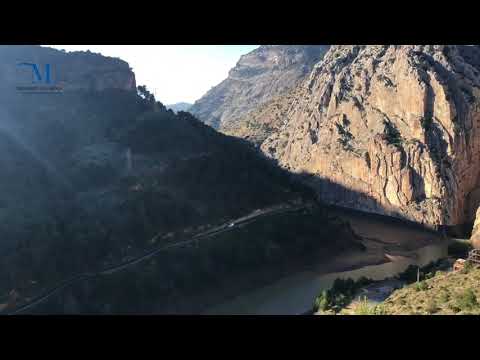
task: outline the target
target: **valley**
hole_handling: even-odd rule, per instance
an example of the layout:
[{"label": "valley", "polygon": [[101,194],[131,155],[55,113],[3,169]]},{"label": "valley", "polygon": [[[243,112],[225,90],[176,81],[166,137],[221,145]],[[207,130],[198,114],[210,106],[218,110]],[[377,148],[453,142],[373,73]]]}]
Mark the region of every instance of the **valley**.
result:
[{"label": "valley", "polygon": [[[324,314],[389,313],[476,313],[476,269],[451,273],[451,262],[465,253],[450,253],[458,237],[465,240],[464,248],[480,247],[480,47],[476,45],[262,45],[242,56],[228,74],[194,103],[163,104],[145,85],[138,85],[132,65],[120,59],[84,51],[65,52],[44,46],[0,46],[0,314],[311,314],[316,312]],[[29,60],[34,64],[53,66],[62,91],[52,95],[17,92],[19,77],[15,64]],[[371,294],[371,299],[362,303],[360,294]],[[415,282],[411,277],[414,268],[419,274]],[[458,281],[469,289],[448,283]],[[435,298],[435,304],[427,302],[430,295]]]},{"label": "valley", "polygon": [[435,233],[411,224],[407,224],[388,218],[337,208],[334,213],[351,224],[354,231],[362,238],[361,242],[365,246],[365,250],[349,251],[325,261],[307,266],[302,270],[289,275],[268,286],[238,297],[229,302],[209,309],[205,314],[225,314],[278,315],[285,314],[296,315],[311,313],[315,297],[323,290],[328,290],[337,279],[348,279],[357,280],[363,277],[376,281],[393,277],[403,272],[411,265],[424,266],[447,256],[448,240]]}]

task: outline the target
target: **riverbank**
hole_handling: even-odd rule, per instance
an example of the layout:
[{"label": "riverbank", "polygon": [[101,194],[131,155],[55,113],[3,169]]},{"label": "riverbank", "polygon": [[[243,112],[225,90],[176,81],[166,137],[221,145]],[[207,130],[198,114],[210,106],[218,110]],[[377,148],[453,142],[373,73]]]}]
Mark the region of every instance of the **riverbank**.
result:
[{"label": "riverbank", "polygon": [[337,278],[356,280],[364,276],[373,280],[382,280],[396,275],[406,270],[408,266],[414,264],[424,266],[447,255],[448,242],[438,234],[420,227],[368,214],[340,209],[335,209],[335,215],[350,223],[355,233],[360,236],[365,247],[365,251],[354,251],[346,252],[327,261],[311,266],[307,269],[285,277],[269,285],[243,295],[217,306],[207,309],[206,314],[304,314],[311,311],[315,297],[324,289],[329,289]]},{"label": "riverbank", "polygon": [[[439,298],[441,305],[437,305],[433,300],[435,306],[431,305],[426,308],[422,308],[426,303],[421,294],[417,294],[418,291],[424,291],[429,287],[426,283],[432,280],[435,284],[438,279],[448,281],[448,274],[453,275],[453,265],[457,258],[466,258],[471,247],[470,241],[466,239],[450,238],[448,242],[448,252],[447,257],[441,259],[422,268],[411,265],[405,272],[396,277],[378,281],[365,285],[352,283],[351,287],[354,291],[347,302],[343,301],[341,306],[335,310],[340,315],[348,315],[397,314],[418,314],[422,313],[427,314],[435,312],[452,313],[452,304],[446,306],[447,298],[444,293],[449,293],[442,288],[442,294]],[[313,313],[317,315],[335,314],[329,307],[335,305],[335,298],[341,295],[342,288],[329,290],[329,306],[325,306],[324,301],[320,302],[320,297],[316,302],[324,307]],[[453,284],[449,287],[455,288],[457,284]],[[444,273],[447,280],[441,278]]]}]

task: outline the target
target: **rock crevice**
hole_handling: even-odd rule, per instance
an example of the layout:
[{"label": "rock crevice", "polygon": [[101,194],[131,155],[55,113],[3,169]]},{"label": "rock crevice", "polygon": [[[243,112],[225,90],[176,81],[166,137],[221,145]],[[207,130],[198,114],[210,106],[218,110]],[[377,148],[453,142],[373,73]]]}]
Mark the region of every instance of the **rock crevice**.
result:
[{"label": "rock crevice", "polygon": [[[347,46],[333,46],[304,81],[288,94],[272,100],[262,108],[246,115],[240,122],[239,130],[230,133],[252,140],[268,155],[293,172],[312,174],[320,197],[329,203],[405,218],[433,227],[440,225],[457,225],[473,221],[480,197],[475,195],[479,187],[480,151],[480,46],[419,45],[387,46],[383,45]],[[260,129],[254,127],[251,122],[263,124]],[[276,116],[271,116],[277,109],[283,110]],[[348,190],[336,192],[339,186]],[[318,179],[323,179],[323,183],[319,188]],[[269,128],[268,134],[262,132],[264,128]]]}]

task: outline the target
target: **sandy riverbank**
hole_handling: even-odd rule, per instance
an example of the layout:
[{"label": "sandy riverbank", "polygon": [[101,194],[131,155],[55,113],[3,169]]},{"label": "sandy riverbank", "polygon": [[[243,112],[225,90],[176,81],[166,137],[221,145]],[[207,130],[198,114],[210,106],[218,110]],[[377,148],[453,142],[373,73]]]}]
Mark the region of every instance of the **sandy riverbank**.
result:
[{"label": "sandy riverbank", "polygon": [[356,233],[362,237],[366,250],[348,252],[299,272],[283,278],[269,285],[242,295],[220,305],[209,309],[204,313],[211,314],[299,314],[307,312],[311,309],[315,296],[323,289],[330,287],[336,278],[349,278],[356,279],[365,276],[375,280],[379,280],[396,275],[404,270],[411,264],[425,265],[432,261],[447,255],[447,241],[434,232],[387,218],[337,209],[335,214],[349,222]]}]

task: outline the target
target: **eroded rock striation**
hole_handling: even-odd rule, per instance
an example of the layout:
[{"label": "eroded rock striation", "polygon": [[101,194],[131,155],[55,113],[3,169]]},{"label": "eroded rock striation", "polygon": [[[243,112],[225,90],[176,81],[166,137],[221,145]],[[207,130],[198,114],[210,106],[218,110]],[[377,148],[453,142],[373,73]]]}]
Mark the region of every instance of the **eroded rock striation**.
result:
[{"label": "eroded rock striation", "polygon": [[333,46],[302,83],[287,95],[271,101],[242,119],[231,133],[252,140],[268,155],[293,172],[308,174],[308,183],[315,187],[321,199],[327,202],[367,211],[401,217],[431,226],[461,224],[472,221],[480,201],[480,46],[421,45],[401,46],[392,45],[346,46]]},{"label": "eroded rock striation", "polygon": [[210,90],[188,110],[206,124],[218,129],[231,125],[240,116],[273,98],[290,90],[301,80],[309,74],[315,64],[321,59],[328,49],[327,45],[264,45],[241,57],[237,64],[229,73],[228,78]]}]

